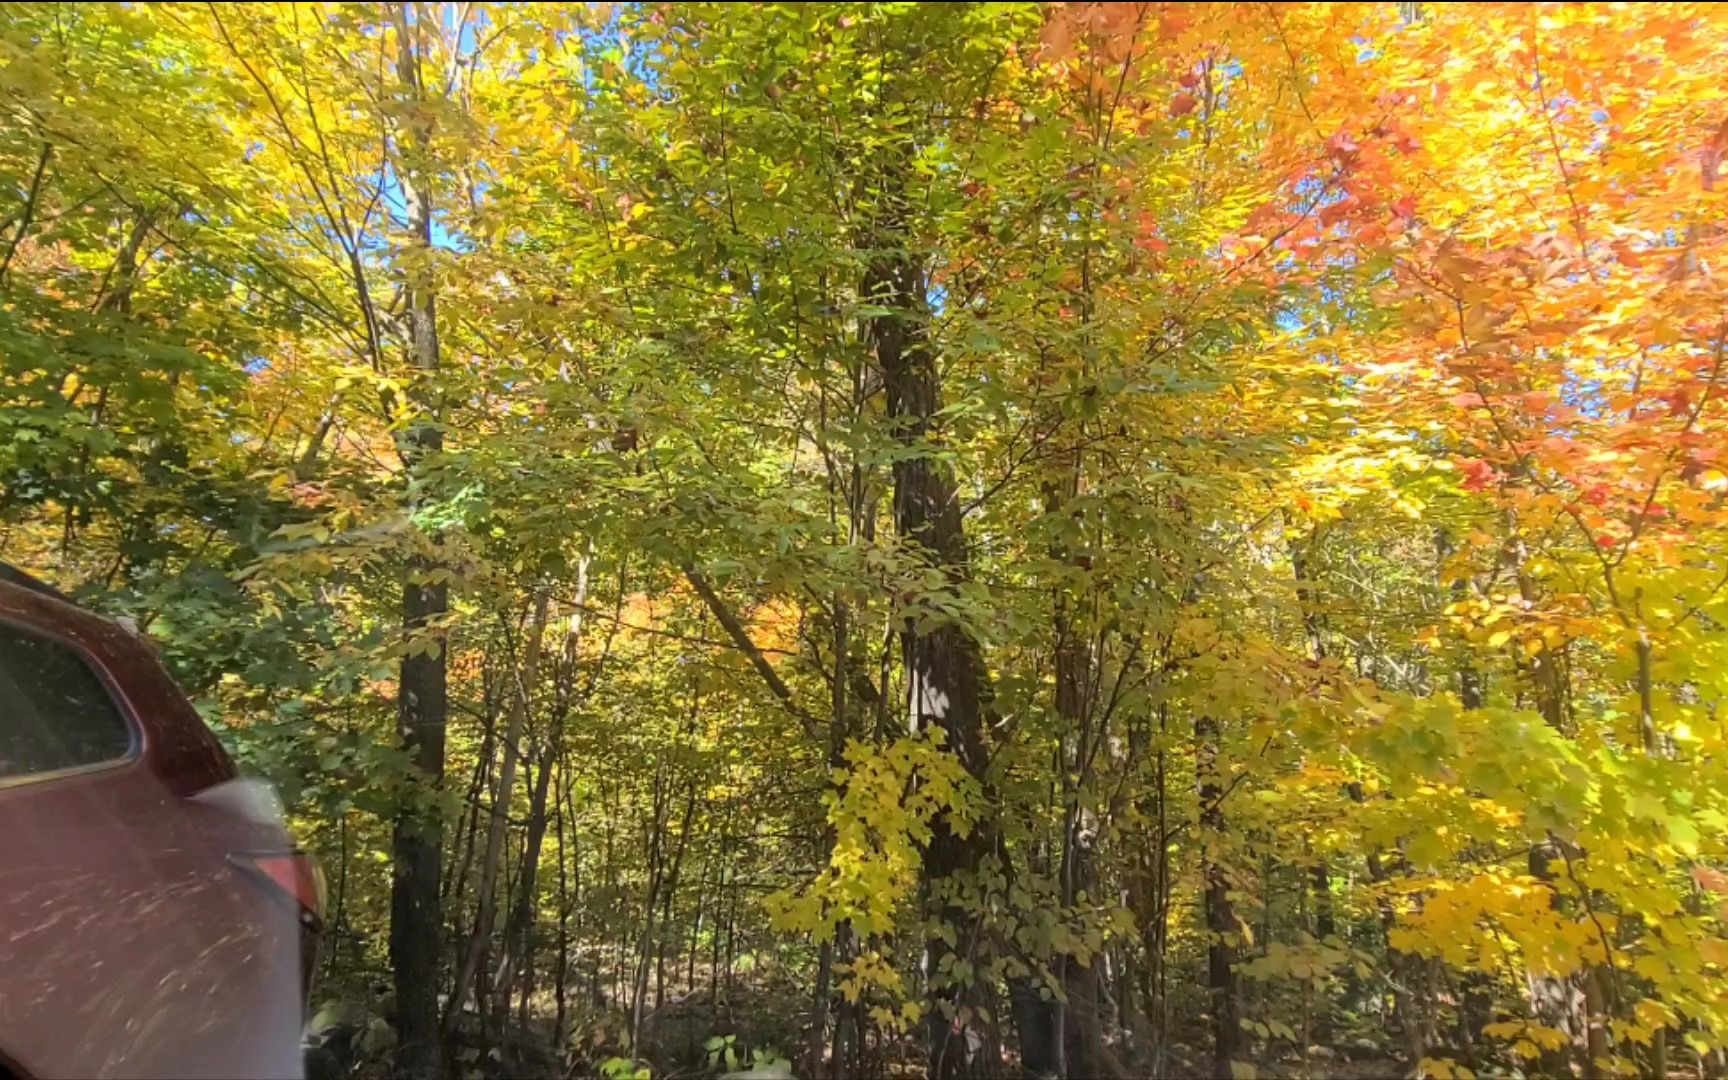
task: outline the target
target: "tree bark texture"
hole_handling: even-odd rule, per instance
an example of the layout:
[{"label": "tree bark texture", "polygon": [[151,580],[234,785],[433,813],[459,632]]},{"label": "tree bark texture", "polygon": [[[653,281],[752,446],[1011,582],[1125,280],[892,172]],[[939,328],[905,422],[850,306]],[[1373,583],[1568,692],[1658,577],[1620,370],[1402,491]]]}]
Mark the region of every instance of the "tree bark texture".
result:
[{"label": "tree bark texture", "polygon": [[[893,462],[893,517],[901,542],[914,546],[956,586],[968,577],[968,557],[956,487],[950,466],[932,451],[941,403],[941,375],[927,332],[929,313],[922,266],[902,249],[906,232],[895,210],[875,240],[879,250],[863,282],[863,296],[887,312],[869,319],[869,339],[884,380],[888,415],[905,453]],[[993,1010],[986,1005],[987,990],[974,961],[989,952],[977,897],[985,855],[992,849],[986,822],[979,822],[964,836],[951,827],[947,815],[939,815],[923,859],[923,886],[930,910],[952,935],[953,943],[932,935],[926,953],[932,1002],[928,1022],[930,1076],[938,1080],[995,1073],[1000,1059]],[[951,620],[919,625],[908,620],[901,629],[901,657],[908,684],[909,724],[915,733],[933,724],[946,735],[946,746],[973,776],[982,779],[987,764],[980,711],[981,660],[977,643],[963,625]],[[954,964],[970,963],[974,974],[954,977]],[[890,187],[903,182],[891,173],[883,182]],[[889,191],[889,204],[896,205],[899,192]]]}]

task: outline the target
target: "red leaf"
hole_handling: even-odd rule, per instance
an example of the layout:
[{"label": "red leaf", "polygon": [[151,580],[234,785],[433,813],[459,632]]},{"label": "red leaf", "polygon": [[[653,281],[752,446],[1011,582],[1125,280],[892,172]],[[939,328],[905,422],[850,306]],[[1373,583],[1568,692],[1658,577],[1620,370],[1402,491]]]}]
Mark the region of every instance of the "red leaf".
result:
[{"label": "red leaf", "polygon": [[1499,474],[1489,462],[1479,459],[1461,459],[1458,463],[1460,470],[1465,474],[1465,480],[1462,486],[1465,491],[1479,492],[1485,489],[1498,478]]},{"label": "red leaf", "polygon": [[1198,105],[1197,99],[1192,95],[1186,92],[1181,92],[1173,97],[1169,109],[1169,114],[1174,117],[1182,116],[1192,112]]},{"label": "red leaf", "polygon": [[1319,219],[1323,225],[1330,226],[1348,217],[1359,205],[1359,200],[1351,196],[1325,206],[1320,210]]}]

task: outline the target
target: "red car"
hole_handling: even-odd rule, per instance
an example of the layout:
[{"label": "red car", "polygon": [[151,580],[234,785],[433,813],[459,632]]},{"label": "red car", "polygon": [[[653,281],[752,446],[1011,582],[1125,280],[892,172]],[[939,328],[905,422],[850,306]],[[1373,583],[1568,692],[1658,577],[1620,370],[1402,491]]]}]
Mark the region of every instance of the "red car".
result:
[{"label": "red car", "polygon": [[304,1000],[322,914],[322,880],[312,858],[293,847],[270,789],[245,780],[163,667],[149,641],[119,623],[81,609],[17,570],[0,563],[0,1080],[48,1080],[55,1077],[299,1077]]}]

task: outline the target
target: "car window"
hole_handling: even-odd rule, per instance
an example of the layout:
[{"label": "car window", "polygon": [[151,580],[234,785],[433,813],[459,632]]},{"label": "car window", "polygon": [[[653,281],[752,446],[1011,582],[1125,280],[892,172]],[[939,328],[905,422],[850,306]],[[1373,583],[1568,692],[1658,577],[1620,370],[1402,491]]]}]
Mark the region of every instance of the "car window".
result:
[{"label": "car window", "polygon": [[81,656],[65,645],[16,626],[0,622],[0,780],[111,761],[125,757],[131,749],[131,731],[109,692]]}]

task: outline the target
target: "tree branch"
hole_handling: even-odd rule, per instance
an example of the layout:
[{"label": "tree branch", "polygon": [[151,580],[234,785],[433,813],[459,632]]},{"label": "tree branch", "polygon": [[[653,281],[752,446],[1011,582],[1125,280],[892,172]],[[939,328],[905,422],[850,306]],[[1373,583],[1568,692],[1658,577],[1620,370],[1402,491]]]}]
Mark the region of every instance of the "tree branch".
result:
[{"label": "tree branch", "polygon": [[739,650],[743,653],[774,695],[799,721],[805,732],[811,739],[819,739],[819,724],[813,716],[797,704],[793,693],[768,660],[762,650],[750,637],[746,627],[692,562],[686,559],[681,562],[680,568],[689,582]]}]

